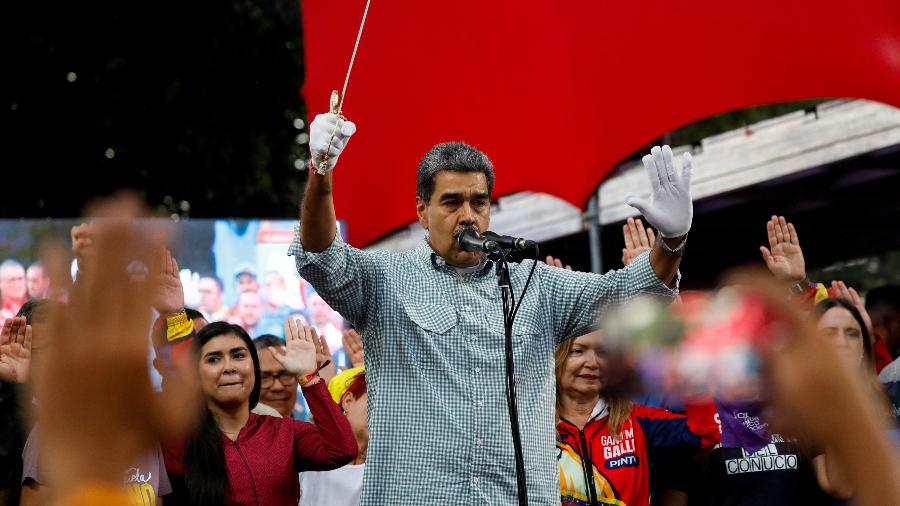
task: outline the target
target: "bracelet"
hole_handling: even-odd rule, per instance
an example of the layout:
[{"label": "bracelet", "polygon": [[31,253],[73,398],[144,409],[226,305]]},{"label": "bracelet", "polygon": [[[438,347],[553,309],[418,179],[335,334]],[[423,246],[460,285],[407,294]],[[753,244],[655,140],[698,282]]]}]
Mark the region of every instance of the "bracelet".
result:
[{"label": "bracelet", "polygon": [[331,363],[331,360],[326,360],[314,371],[308,375],[298,378],[298,382],[301,387],[305,386],[314,379],[317,378],[321,379],[318,373],[322,369]]},{"label": "bracelet", "polygon": [[805,278],[805,279],[790,286],[790,291],[795,295],[801,295],[805,294],[809,286],[809,281]]},{"label": "bracelet", "polygon": [[321,379],[316,372],[314,372],[309,375],[298,378],[298,382],[301,387],[304,387],[316,378],[320,378]]},{"label": "bracelet", "polygon": [[662,235],[658,231],[658,238],[657,242],[659,242],[664,250],[668,253],[672,255],[678,255],[682,253],[685,247],[687,239],[688,234],[686,233],[683,238],[681,242],[678,246],[673,249],[666,243]]}]

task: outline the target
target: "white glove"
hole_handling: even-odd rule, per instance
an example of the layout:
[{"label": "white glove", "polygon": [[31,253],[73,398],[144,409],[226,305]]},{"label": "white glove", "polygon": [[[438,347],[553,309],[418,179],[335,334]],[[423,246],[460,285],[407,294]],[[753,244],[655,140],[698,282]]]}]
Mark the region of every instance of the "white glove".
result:
[{"label": "white glove", "polygon": [[[339,156],[350,138],[357,131],[354,122],[339,119],[332,113],[318,114],[310,125],[310,137],[309,146],[313,164],[320,174],[333,170]],[[327,150],[327,162],[323,170],[320,162],[325,158]]]},{"label": "white glove", "polygon": [[676,170],[672,149],[667,145],[661,148],[657,146],[652,148],[651,154],[643,157],[642,161],[649,177],[652,189],[649,201],[630,193],[625,196],[625,203],[635,208],[657,229],[663,237],[672,238],[687,234],[691,227],[693,210],[690,186],[692,170],[692,158],[690,153],[684,152],[682,170]]}]

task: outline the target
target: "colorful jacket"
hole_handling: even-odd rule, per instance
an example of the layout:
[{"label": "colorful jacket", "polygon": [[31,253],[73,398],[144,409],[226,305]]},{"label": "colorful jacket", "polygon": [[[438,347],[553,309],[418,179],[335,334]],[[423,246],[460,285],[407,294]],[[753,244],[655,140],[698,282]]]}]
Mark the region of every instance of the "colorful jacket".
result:
[{"label": "colorful jacket", "polygon": [[[324,383],[320,381],[316,384],[302,389],[317,425],[291,419],[252,414],[234,442],[222,435],[230,488],[226,501],[226,505],[297,505],[299,498],[298,472],[310,470],[320,471],[337,469],[352,461],[358,454],[358,447],[348,422],[338,405],[333,402]],[[184,444],[164,448],[166,467],[171,475],[184,476]]]},{"label": "colorful jacket", "polygon": [[719,441],[720,431],[713,403],[689,404],[685,406],[687,415],[674,414],[666,410],[636,404],[623,424],[620,437],[615,437],[609,433],[607,410],[602,400],[582,430],[563,418],[557,425],[558,439],[557,444],[562,506],[591,506],[609,504],[624,506],[648,505],[650,500],[649,465],[650,451],[656,448],[710,448]]}]

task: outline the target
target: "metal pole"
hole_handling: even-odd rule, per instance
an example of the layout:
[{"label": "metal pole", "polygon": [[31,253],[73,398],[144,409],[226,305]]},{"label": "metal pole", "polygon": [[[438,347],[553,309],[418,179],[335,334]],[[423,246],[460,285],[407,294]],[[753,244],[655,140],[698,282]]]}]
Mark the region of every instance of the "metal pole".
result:
[{"label": "metal pole", "polygon": [[591,271],[594,273],[602,273],[601,240],[601,227],[599,213],[599,190],[596,190],[588,203],[588,223],[589,241],[591,264]]}]

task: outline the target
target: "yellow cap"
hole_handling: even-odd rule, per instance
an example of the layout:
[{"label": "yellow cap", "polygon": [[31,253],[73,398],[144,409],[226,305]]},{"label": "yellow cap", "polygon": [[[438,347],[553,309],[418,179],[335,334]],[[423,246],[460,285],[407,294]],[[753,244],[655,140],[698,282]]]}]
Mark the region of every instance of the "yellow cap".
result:
[{"label": "yellow cap", "polygon": [[348,369],[335,376],[328,384],[328,389],[331,396],[335,403],[340,404],[343,396],[347,391],[350,385],[358,375],[364,372],[364,367],[357,367]]}]

